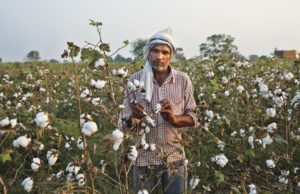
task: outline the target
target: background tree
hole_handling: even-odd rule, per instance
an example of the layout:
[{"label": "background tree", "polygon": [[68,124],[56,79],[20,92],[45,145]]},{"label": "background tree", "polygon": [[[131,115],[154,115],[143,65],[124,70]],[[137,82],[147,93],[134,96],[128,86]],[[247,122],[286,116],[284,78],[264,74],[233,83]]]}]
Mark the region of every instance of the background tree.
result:
[{"label": "background tree", "polygon": [[183,49],[181,47],[177,47],[179,48],[176,48],[176,60],[179,61],[186,60],[186,57],[184,56]]},{"label": "background tree", "polygon": [[40,56],[39,51],[37,51],[33,50],[29,52],[26,57],[29,61],[36,61],[40,59]]},{"label": "background tree", "polygon": [[233,44],[234,40],[234,39],[232,36],[224,34],[217,34],[207,37],[206,42],[199,45],[200,52],[200,56],[203,57],[210,57],[215,58],[218,56],[232,56],[240,58],[242,56],[238,53],[237,48],[237,46]]},{"label": "background tree", "polygon": [[132,59],[130,58],[126,58],[119,54],[117,54],[114,59],[115,62],[132,62]]},{"label": "background tree", "polygon": [[132,48],[131,52],[134,56],[135,58],[138,57],[143,58],[143,48],[146,44],[148,40],[146,39],[139,39],[141,38],[138,39],[131,44]]},{"label": "background tree", "polygon": [[0,56],[0,64],[2,62],[2,58]]},{"label": "background tree", "polygon": [[58,60],[54,59],[50,59],[49,62],[50,63],[60,63]]}]

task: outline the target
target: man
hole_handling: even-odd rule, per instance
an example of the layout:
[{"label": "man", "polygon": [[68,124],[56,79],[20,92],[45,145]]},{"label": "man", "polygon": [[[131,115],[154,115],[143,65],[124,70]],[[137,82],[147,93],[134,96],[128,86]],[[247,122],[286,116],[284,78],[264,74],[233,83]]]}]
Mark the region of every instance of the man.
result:
[{"label": "man", "polygon": [[[123,104],[125,107],[122,113],[122,119],[130,122],[133,119],[138,119],[144,124],[140,124],[141,127],[150,126],[151,131],[143,132],[139,140],[140,145],[134,167],[134,183],[135,191],[146,189],[149,193],[154,191],[162,182],[164,193],[169,194],[183,193],[185,185],[186,173],[183,162],[185,157],[180,150],[182,150],[181,142],[182,138],[176,128],[183,127],[192,127],[197,125],[197,119],[195,113],[196,104],[193,95],[193,88],[190,80],[187,74],[176,70],[170,66],[170,62],[176,55],[175,48],[170,29],[156,32],[150,39],[144,48],[144,58],[146,62],[143,70],[133,74],[128,81],[131,83],[138,79],[144,88],[144,92],[133,92],[129,88],[126,92],[126,97]],[[143,121],[150,119],[148,118],[152,118],[154,122],[147,123]],[[159,106],[161,111],[155,111]]]}]

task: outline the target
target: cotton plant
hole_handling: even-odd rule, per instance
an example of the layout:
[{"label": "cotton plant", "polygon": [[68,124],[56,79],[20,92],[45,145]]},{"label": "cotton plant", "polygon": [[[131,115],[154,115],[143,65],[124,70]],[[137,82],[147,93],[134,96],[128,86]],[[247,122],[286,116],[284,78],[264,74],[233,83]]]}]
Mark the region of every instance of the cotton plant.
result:
[{"label": "cotton plant", "polygon": [[30,177],[28,177],[24,179],[21,184],[26,192],[29,192],[27,193],[31,192],[33,186],[33,182],[34,183],[32,178]]},{"label": "cotton plant", "polygon": [[205,113],[205,117],[206,115],[205,120],[210,121],[213,119],[214,115],[213,111],[211,110],[206,110]]}]

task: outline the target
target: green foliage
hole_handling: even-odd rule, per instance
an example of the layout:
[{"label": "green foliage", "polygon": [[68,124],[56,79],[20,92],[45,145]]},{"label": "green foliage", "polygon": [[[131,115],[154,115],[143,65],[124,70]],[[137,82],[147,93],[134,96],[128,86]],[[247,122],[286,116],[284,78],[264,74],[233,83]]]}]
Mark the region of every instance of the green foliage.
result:
[{"label": "green foliage", "polygon": [[143,49],[146,44],[148,40],[146,39],[138,39],[135,41],[133,41],[131,45],[132,49],[131,51],[134,56],[137,57],[143,58]]},{"label": "green foliage", "polygon": [[200,56],[203,57],[215,58],[219,56],[226,56],[224,57],[232,56],[236,58],[241,58],[241,56],[238,52],[237,50],[237,46],[233,44],[234,40],[234,39],[232,36],[223,34],[214,34],[214,35],[207,37],[207,38],[206,42],[199,45],[200,52]]},{"label": "green foliage", "polygon": [[29,52],[26,56],[27,60],[32,61],[36,61],[40,59],[40,55],[39,51],[33,50]]},{"label": "green foliage", "polygon": [[82,48],[81,51],[81,59],[82,61],[87,63],[89,65],[94,65],[95,62],[102,57],[100,53],[96,50],[91,48]]},{"label": "green foliage", "polygon": [[14,151],[11,149],[6,149],[1,153],[0,154],[0,163],[5,163],[7,161],[11,161],[12,160],[11,156]]}]

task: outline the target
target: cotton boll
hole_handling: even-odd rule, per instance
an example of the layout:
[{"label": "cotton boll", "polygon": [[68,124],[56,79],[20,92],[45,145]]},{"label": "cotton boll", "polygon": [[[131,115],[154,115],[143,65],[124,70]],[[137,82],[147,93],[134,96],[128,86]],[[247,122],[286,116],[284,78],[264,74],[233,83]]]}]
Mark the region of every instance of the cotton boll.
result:
[{"label": "cotton boll", "polygon": [[74,178],[73,173],[69,173],[67,176],[67,181],[70,182],[75,180],[75,176]]},{"label": "cotton boll", "polygon": [[195,189],[197,185],[198,185],[200,180],[197,176],[193,176],[191,180],[190,179],[190,184],[191,190]]},{"label": "cotton boll", "polygon": [[97,89],[101,89],[105,86],[106,82],[107,81],[101,80],[97,80],[97,82],[96,82],[94,87]]},{"label": "cotton boll", "polygon": [[97,125],[96,123],[92,121],[87,121],[89,122],[85,122],[82,127],[82,131],[84,135],[89,136],[90,136],[97,132],[98,128],[97,129]]},{"label": "cotton boll", "polygon": [[267,108],[266,110],[266,114],[270,117],[274,117],[276,114],[276,109],[274,108]]},{"label": "cotton boll", "polygon": [[249,190],[249,194],[256,194],[257,193],[256,188],[257,187],[253,184],[249,184],[251,185],[248,185],[250,192]]},{"label": "cotton boll", "polygon": [[55,165],[56,162],[58,158],[58,151],[56,149],[52,149],[48,151],[46,157],[48,161],[49,166],[51,166]]},{"label": "cotton boll", "polygon": [[27,178],[23,180],[21,184],[24,188],[24,191],[25,189],[28,193],[32,190],[33,184],[33,179],[31,177],[27,177]]},{"label": "cotton boll", "polygon": [[77,147],[78,149],[83,150],[84,148],[84,143],[81,137],[79,137],[77,141]]},{"label": "cotton boll", "polygon": [[135,79],[134,78],[133,83],[138,89],[140,83],[139,80]]},{"label": "cotton boll", "polygon": [[69,142],[66,142],[64,147],[67,149],[69,149],[71,146]]},{"label": "cotton boll", "polygon": [[144,190],[139,190],[137,194],[149,194],[149,192],[147,190],[143,189]]},{"label": "cotton boll", "polygon": [[274,168],[276,166],[273,160],[269,159],[270,160],[266,160],[266,164],[268,168]]},{"label": "cotton boll", "polygon": [[101,99],[98,97],[99,98],[94,98],[92,99],[92,103],[94,106],[98,106],[101,102]]},{"label": "cotton boll", "polygon": [[22,148],[27,148],[27,147],[31,141],[31,138],[27,138],[27,136],[21,136],[19,137],[15,140],[13,141],[13,145],[15,148],[24,147]]},{"label": "cotton boll", "polygon": [[31,169],[34,171],[38,171],[39,167],[40,169],[41,162],[39,158],[33,158],[31,165]]},{"label": "cotton boll", "polygon": [[160,103],[158,103],[157,105],[156,103],[156,108],[155,113],[159,113],[162,107]]},{"label": "cotton boll", "polygon": [[91,87],[95,87],[96,83],[97,82],[93,79],[91,79],[90,84]]},{"label": "cotton boll", "polygon": [[264,150],[266,147],[266,145],[271,145],[269,144],[273,143],[273,141],[270,137],[268,133],[267,136],[263,138],[262,139],[262,143]]},{"label": "cotton boll", "polygon": [[72,174],[77,175],[81,167],[77,165],[72,162],[71,162],[67,165],[66,170],[66,172],[70,173],[74,173]]},{"label": "cotton boll", "polygon": [[61,170],[55,175],[57,179],[63,178],[62,177],[64,174],[64,172],[65,171]]},{"label": "cotton boll", "polygon": [[224,93],[224,96],[227,97],[230,95],[229,91],[227,89]]},{"label": "cotton boll", "polygon": [[273,122],[274,123],[269,124],[267,128],[267,131],[270,133],[274,133],[274,130],[277,129],[277,123]]},{"label": "cotton boll", "polygon": [[254,149],[254,140],[253,136],[249,136],[248,138],[248,142],[251,146],[252,149]]},{"label": "cotton boll", "polygon": [[10,122],[10,126],[11,128],[15,128],[17,124],[17,119],[11,119]]},{"label": "cotton boll", "polygon": [[151,151],[155,151],[156,149],[156,144],[152,144],[154,143],[150,144],[150,149]]},{"label": "cotton boll", "polygon": [[279,176],[279,183],[286,184],[288,184],[288,179],[284,176]]},{"label": "cotton boll", "polygon": [[39,127],[44,128],[49,124],[49,120],[48,113],[44,112],[40,112],[36,114],[36,118],[34,119],[34,123]]},{"label": "cotton boll", "polygon": [[213,111],[211,110],[207,110],[206,109],[205,114],[208,118],[209,122],[210,121],[213,119],[214,115]]},{"label": "cotton boll", "polygon": [[220,149],[222,152],[225,147],[225,143],[220,140],[218,140],[217,144],[219,149]]},{"label": "cotton boll", "polygon": [[153,127],[156,127],[156,123],[155,120],[153,120],[150,116],[146,116],[146,118],[145,118],[147,123]]},{"label": "cotton boll", "polygon": [[211,158],[212,163],[213,162],[217,162],[215,163],[217,164],[223,168],[228,162],[228,161],[227,157],[223,154],[218,154],[220,155],[217,155]]},{"label": "cotton boll", "polygon": [[118,129],[115,129],[112,133],[116,140],[117,139],[122,139],[124,136],[123,132]]},{"label": "cotton boll", "polygon": [[7,117],[3,119],[0,121],[0,127],[5,127],[9,125],[10,123],[9,118]]},{"label": "cotton boll", "polygon": [[116,72],[116,75],[122,77],[126,77],[128,73],[128,69],[124,67],[119,68]]},{"label": "cotton boll", "polygon": [[98,69],[103,68],[105,66],[105,62],[103,58],[98,59],[95,63],[95,68]]},{"label": "cotton boll", "polygon": [[237,91],[240,93],[242,93],[244,91],[244,87],[241,85],[240,85],[237,87]]},{"label": "cotton boll", "polygon": [[131,91],[136,91],[137,88],[136,87],[133,83],[129,81],[127,85],[127,86],[130,92]]},{"label": "cotton boll", "polygon": [[129,152],[127,154],[127,158],[132,161],[135,161],[138,155],[138,151],[136,150],[136,146],[130,146]]}]

